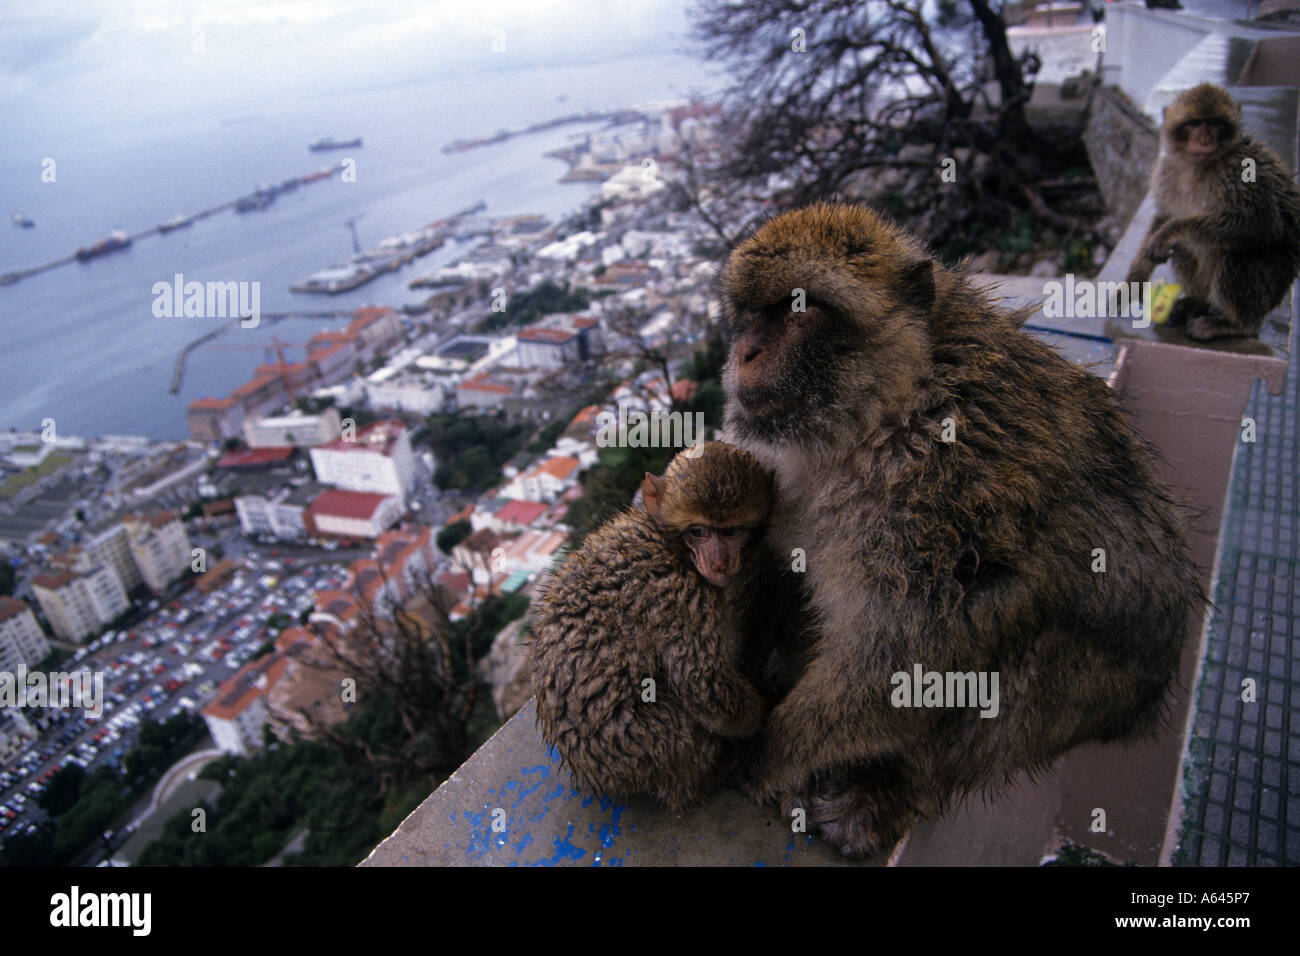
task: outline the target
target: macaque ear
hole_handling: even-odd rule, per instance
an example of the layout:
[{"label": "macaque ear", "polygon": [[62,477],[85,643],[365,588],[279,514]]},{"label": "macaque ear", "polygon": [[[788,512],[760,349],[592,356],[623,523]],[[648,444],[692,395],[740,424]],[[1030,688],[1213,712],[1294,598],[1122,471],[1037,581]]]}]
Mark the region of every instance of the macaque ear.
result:
[{"label": "macaque ear", "polygon": [[935,294],[935,287],[932,261],[927,258],[911,264],[904,268],[900,277],[900,296],[910,305],[919,311],[928,313],[933,305]]},{"label": "macaque ear", "polygon": [[642,486],[642,497],[646,512],[658,520],[661,516],[662,497],[665,485],[665,480],[646,471]]}]

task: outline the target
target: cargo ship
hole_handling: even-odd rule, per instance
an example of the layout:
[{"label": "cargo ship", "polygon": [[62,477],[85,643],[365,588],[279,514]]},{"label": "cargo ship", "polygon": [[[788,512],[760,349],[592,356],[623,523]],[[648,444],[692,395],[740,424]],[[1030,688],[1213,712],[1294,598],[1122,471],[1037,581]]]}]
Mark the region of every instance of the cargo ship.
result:
[{"label": "cargo ship", "polygon": [[324,137],[310,141],[308,149],[312,151],[323,151],[346,148],[359,147],[362,145],[362,139],[358,137],[348,140],[336,140],[330,137]]},{"label": "cargo ship", "polygon": [[179,214],[156,228],[161,233],[166,233],[192,225],[194,220],[193,216],[187,216]]},{"label": "cargo ship", "polygon": [[35,226],[35,222],[28,217],[23,213],[19,211],[15,211],[11,213],[11,220],[14,224],[23,228],[31,228]]},{"label": "cargo ship", "polygon": [[130,246],[132,241],[122,230],[115,230],[108,236],[101,239],[89,246],[79,248],[75,254],[75,258],[82,262]]},{"label": "cargo ship", "polygon": [[265,209],[274,202],[276,195],[276,190],[271,187],[261,186],[252,193],[235,201],[234,207],[236,212],[247,212]]},{"label": "cargo ship", "polygon": [[306,184],[331,176],[335,170],[334,167],[324,167],[316,171],[303,175],[300,179],[301,183]]}]

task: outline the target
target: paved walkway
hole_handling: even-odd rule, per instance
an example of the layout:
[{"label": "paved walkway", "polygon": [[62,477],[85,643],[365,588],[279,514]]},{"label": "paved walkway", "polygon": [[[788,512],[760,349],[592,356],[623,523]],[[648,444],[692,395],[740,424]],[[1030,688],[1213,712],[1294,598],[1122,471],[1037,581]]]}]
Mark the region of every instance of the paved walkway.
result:
[{"label": "paved walkway", "polygon": [[[1300,373],[1292,360],[1281,396],[1273,397],[1258,382],[1243,413],[1256,421],[1257,442],[1240,444],[1235,455],[1220,550],[1220,568],[1194,720],[1185,761],[1185,816],[1181,838],[1172,862],[1183,865],[1300,865],[1300,484]],[[1254,703],[1242,699],[1244,679],[1254,681]]]}]

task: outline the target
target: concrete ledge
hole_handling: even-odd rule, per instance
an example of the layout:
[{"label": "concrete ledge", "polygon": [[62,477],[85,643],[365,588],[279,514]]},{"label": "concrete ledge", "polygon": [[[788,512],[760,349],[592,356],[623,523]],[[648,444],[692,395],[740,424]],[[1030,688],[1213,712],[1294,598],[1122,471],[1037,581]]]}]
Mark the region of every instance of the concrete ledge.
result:
[{"label": "concrete ledge", "polygon": [[703,805],[683,815],[673,815],[647,796],[621,803],[583,793],[569,786],[569,776],[535,730],[535,705],[531,700],[372,852],[361,866],[883,866],[883,859],[862,865],[845,860],[822,840],[791,832],[774,809],[758,809],[738,790],[720,789]]}]

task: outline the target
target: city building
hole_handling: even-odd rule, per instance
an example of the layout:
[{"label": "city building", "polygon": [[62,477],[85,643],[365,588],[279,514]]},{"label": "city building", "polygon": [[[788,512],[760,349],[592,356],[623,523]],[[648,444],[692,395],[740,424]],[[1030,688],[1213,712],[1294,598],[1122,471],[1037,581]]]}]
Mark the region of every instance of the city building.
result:
[{"label": "city building", "polygon": [[49,654],[50,649],[45,636],[29,606],[23,601],[3,595],[0,599],[0,671],[15,673],[19,665],[35,666]]},{"label": "city building", "polygon": [[503,486],[501,492],[505,497],[534,502],[552,502],[568,488],[576,484],[581,465],[579,459],[571,456],[554,456],[531,469],[518,475]]},{"label": "city building", "polygon": [[344,538],[375,538],[398,521],[404,512],[404,507],[399,496],[332,489],[321,494],[307,509],[304,522],[309,533]]},{"label": "city building", "polygon": [[401,318],[395,310],[389,307],[366,306],[356,310],[354,320],[347,326],[347,332],[358,337],[362,348],[368,358],[386,352],[404,340]]},{"label": "city building", "polygon": [[176,514],[165,512],[157,512],[149,515],[132,517],[123,521],[128,533],[128,542],[131,554],[145,584],[156,594],[166,590],[167,585],[189,569],[192,559],[191,545],[183,524]]},{"label": "city building", "polygon": [[386,419],[371,423],[358,431],[353,440],[339,439],[309,451],[318,481],[349,491],[393,495],[402,501],[414,477],[415,463],[406,426],[398,420]]},{"label": "city building", "polygon": [[599,322],[596,318],[559,314],[546,318],[516,333],[516,350],[514,362],[517,366],[551,370],[560,369],[577,362],[587,360],[600,351],[601,345]]},{"label": "city building", "polygon": [[340,692],[341,682],[348,675],[327,647],[309,629],[286,628],[276,641],[277,646],[304,645],[289,660],[287,671],[281,679],[271,684],[264,700],[272,722],[272,731],[285,740],[296,736],[305,739],[315,739],[321,726],[333,726],[347,719],[349,708]]},{"label": "city building", "polygon": [[215,699],[202,709],[202,715],[214,742],[225,753],[246,756],[261,747],[263,726],[268,720],[267,694],[285,675],[290,665],[289,654],[273,651],[242,666],[233,677],[220,685]]},{"label": "city building", "polygon": [[387,367],[377,371],[367,378],[366,389],[367,401],[372,408],[380,412],[395,411],[412,413],[425,416],[442,410],[447,400],[447,392],[441,375],[432,371],[400,371]]},{"label": "city building", "polygon": [[230,396],[220,398],[202,397],[191,402],[187,409],[187,423],[191,437],[197,440],[215,442],[239,435],[245,412],[241,404]]},{"label": "city building", "polygon": [[513,386],[484,374],[463,380],[456,387],[457,402],[460,407],[493,408],[500,407],[504,401],[514,393]]},{"label": "city building", "polygon": [[234,503],[243,533],[250,536],[269,534],[283,540],[295,540],[309,536],[306,519],[307,510],[325,489],[318,482],[308,482],[298,486],[287,486],[262,494],[249,494],[236,497]]},{"label": "city building", "polygon": [[128,593],[142,583],[143,578],[131,552],[127,528],[119,523],[80,545],[80,553],[75,569],[83,572],[100,565],[108,567],[118,578],[124,591]]},{"label": "city building", "polygon": [[0,708],[0,766],[18,756],[26,750],[29,742],[37,738],[38,732],[25,717],[21,709],[13,708]]},{"label": "city building", "polygon": [[127,610],[130,606],[127,596],[115,574],[102,565],[84,573],[62,570],[37,573],[31,580],[32,589],[51,628],[58,638],[77,643],[100,630]]},{"label": "city building", "polygon": [[243,431],[245,442],[251,448],[261,448],[281,446],[310,447],[325,444],[341,436],[341,421],[337,409],[330,407],[317,414],[296,413],[287,415],[250,418],[244,422]]}]

